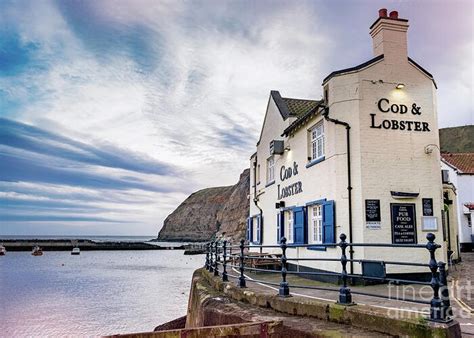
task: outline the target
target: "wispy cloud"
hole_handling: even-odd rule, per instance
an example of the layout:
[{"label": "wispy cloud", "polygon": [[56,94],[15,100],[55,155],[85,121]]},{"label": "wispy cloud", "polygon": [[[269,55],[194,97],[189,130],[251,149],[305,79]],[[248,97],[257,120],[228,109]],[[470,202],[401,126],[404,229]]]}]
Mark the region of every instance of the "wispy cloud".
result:
[{"label": "wispy cloud", "polygon": [[96,146],[76,141],[70,138],[63,136],[35,127],[22,123],[6,119],[0,118],[0,144],[44,155],[87,164],[113,168],[118,168],[148,174],[165,175],[171,173],[175,176],[179,174],[173,166],[160,161],[119,148],[109,144],[100,144]]},{"label": "wispy cloud", "polygon": [[[116,224],[117,231],[155,233],[165,217],[187,194],[195,189],[218,184],[227,185],[235,182],[240,171],[246,167],[258,136],[270,89],[279,89],[285,97],[321,98],[320,81],[332,71],[365,61],[371,57],[371,43],[367,28],[375,18],[380,3],[374,0],[362,2],[318,1],[197,1],[187,2],[165,1],[18,1],[0,2],[0,117],[1,188],[6,192],[80,205],[89,200],[97,209],[89,209],[90,217],[135,220],[133,225]],[[472,123],[473,34],[459,34],[472,29],[472,13],[462,9],[471,2],[455,2],[447,9],[443,4],[421,1],[422,5],[389,0],[388,7],[399,10],[401,16],[410,19],[410,55],[434,74],[439,85],[439,113],[441,126]],[[27,205],[30,214],[44,212],[45,205]],[[29,221],[14,221],[15,226],[34,229]],[[452,70],[452,64],[464,66],[462,77]],[[450,25],[433,25],[436,17],[443,17]],[[143,207],[139,212],[122,207],[134,204]],[[61,209],[60,205],[51,204],[51,215]],[[82,229],[93,222],[81,222]],[[56,220],[66,227],[69,222]]]}]

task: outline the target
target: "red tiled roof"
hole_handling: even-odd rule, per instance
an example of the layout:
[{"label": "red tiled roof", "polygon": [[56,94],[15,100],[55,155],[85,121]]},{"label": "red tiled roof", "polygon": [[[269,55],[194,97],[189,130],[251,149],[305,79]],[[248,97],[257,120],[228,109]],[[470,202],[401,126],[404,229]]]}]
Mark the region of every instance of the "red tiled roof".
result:
[{"label": "red tiled roof", "polygon": [[444,161],[457,169],[460,173],[465,174],[474,174],[474,153],[443,153],[441,155]]}]

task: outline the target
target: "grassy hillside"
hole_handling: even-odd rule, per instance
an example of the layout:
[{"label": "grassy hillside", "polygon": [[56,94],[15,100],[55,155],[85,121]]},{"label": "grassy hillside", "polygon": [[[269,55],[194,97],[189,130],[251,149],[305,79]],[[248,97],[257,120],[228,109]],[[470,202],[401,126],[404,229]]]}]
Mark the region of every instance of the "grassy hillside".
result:
[{"label": "grassy hillside", "polygon": [[450,152],[454,153],[463,152],[474,152],[474,125],[467,125],[469,126],[464,126],[448,128],[441,129],[439,130],[441,151],[444,152]]}]

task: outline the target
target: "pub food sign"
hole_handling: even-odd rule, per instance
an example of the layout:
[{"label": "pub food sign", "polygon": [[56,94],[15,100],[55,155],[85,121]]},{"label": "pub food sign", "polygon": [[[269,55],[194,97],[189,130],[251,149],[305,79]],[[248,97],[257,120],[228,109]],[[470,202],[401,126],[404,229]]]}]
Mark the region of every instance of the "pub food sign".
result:
[{"label": "pub food sign", "polygon": [[416,221],[415,204],[404,204],[392,203],[391,206],[392,239],[392,244],[417,244]]}]

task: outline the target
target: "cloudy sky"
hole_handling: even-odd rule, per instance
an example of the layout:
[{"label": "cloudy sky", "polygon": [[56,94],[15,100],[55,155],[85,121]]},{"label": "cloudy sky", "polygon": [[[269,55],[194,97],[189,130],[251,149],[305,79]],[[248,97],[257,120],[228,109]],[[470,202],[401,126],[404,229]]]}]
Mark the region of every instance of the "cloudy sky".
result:
[{"label": "cloudy sky", "polygon": [[473,62],[473,2],[469,1],[240,1],[107,1],[20,1],[0,0],[0,234],[75,234],[156,235],[165,217],[190,193],[203,187],[234,184],[254,150],[270,90],[277,89],[286,97],[321,99],[321,80],[331,71],[356,65],[373,57],[368,27],[376,19],[378,8],[397,9],[402,17],[410,20],[409,55],[434,75],[438,85],[440,127],[464,125],[474,123]]}]

